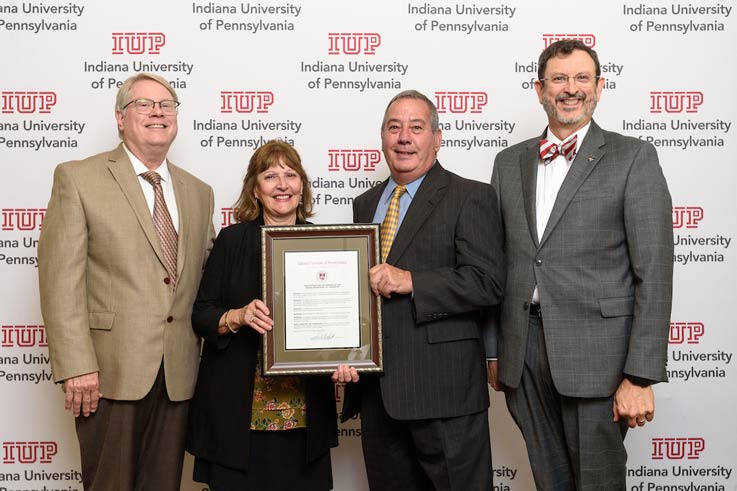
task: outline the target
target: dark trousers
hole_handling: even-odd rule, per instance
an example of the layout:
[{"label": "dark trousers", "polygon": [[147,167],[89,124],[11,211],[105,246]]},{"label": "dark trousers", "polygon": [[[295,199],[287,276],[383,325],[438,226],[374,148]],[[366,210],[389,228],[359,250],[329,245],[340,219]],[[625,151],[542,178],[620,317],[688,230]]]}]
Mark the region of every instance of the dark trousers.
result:
[{"label": "dark trousers", "polygon": [[527,349],[522,379],[519,388],[506,390],[506,401],[510,412],[522,432],[527,448],[530,462],[537,489],[548,491],[599,490],[626,490],[626,452],[623,441],[628,427],[626,421],[613,422],[613,396],[602,398],[576,398],[563,396],[557,392],[551,376],[544,335],[543,320],[536,316],[530,316]]},{"label": "dark trousers", "polygon": [[470,491],[492,489],[491,454],[487,411],[458,417],[420,420],[397,420],[390,417],[385,411],[378,382],[374,377],[366,377],[363,387],[361,416],[363,453],[370,489],[378,491],[410,491],[447,490]]},{"label": "dark trousers", "polygon": [[85,491],[178,491],[180,487],[189,401],[173,402],[168,399],[162,365],[153,386],[148,394],[141,401],[121,401],[101,399],[97,412],[88,417],[80,416],[75,420],[80,447],[83,481]]}]

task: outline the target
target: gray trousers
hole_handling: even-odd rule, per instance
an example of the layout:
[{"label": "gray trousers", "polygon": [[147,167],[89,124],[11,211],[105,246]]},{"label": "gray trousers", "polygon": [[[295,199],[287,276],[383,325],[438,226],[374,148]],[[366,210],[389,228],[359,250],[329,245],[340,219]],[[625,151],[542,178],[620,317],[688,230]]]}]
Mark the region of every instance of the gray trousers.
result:
[{"label": "gray trousers", "polygon": [[613,491],[626,489],[626,462],[627,456],[623,441],[628,428],[626,420],[621,420],[618,424],[613,422],[613,396],[602,398],[577,398],[562,396],[556,389],[551,375],[545,341],[543,320],[531,314],[524,370],[520,385],[515,389],[507,388],[505,393],[508,409],[522,432],[527,448],[530,462],[537,489],[546,491],[601,490]]}]

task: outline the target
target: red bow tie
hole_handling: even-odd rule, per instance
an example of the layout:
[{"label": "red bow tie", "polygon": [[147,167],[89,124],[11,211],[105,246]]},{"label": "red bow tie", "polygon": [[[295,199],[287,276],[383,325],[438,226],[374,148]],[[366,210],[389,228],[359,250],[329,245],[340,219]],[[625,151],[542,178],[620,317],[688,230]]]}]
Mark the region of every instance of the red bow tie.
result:
[{"label": "red bow tie", "polygon": [[539,151],[540,157],[546,164],[552,161],[558,156],[562,154],[569,162],[572,162],[576,154],[577,140],[577,135],[576,135],[559,145],[549,142],[545,139],[540,140],[540,147]]}]

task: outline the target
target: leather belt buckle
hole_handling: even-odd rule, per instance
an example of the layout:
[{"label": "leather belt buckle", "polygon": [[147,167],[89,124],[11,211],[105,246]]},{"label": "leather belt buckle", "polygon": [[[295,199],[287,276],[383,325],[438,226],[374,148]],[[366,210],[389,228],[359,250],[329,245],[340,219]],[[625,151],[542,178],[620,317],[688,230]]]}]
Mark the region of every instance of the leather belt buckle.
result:
[{"label": "leather belt buckle", "polygon": [[542,319],[541,309],[539,304],[530,304],[529,309],[529,315],[538,317],[538,318]]}]

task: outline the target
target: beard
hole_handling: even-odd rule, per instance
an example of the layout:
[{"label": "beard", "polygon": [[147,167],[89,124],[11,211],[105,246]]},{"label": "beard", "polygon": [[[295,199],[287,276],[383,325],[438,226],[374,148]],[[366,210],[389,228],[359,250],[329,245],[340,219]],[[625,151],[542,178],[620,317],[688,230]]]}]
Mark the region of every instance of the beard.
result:
[{"label": "beard", "polygon": [[[557,121],[562,124],[577,124],[583,121],[591,118],[598,102],[595,91],[589,98],[580,90],[575,93],[562,93],[555,97],[555,101],[548,98],[543,98],[542,105],[549,118]],[[580,111],[577,115],[568,115],[564,112],[558,110],[556,102],[571,98],[579,98],[582,102],[582,107]]]}]

